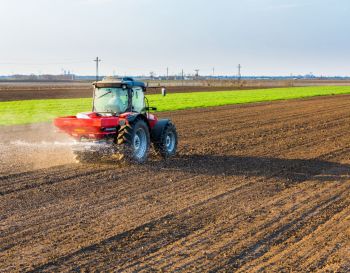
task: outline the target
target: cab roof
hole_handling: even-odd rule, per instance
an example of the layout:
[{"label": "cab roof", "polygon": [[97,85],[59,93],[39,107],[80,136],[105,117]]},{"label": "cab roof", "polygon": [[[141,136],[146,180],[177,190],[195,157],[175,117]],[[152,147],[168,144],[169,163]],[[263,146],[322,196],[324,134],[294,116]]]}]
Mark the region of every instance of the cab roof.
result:
[{"label": "cab roof", "polygon": [[97,88],[111,88],[115,87],[117,88],[124,87],[124,86],[129,88],[134,87],[141,87],[145,90],[146,86],[144,82],[136,81],[132,78],[128,77],[123,77],[125,78],[105,78],[101,81],[94,82],[93,85]]}]

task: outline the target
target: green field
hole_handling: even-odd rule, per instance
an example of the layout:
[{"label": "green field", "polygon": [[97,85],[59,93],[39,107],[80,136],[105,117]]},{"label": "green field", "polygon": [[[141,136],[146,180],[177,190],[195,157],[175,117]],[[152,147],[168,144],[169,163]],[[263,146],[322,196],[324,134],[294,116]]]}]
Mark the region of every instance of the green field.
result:
[{"label": "green field", "polygon": [[[169,94],[165,97],[158,95],[151,95],[147,96],[151,105],[157,107],[159,111],[165,111],[217,106],[257,102],[303,98],[317,96],[341,94],[350,94],[350,86],[332,86],[326,87],[306,87],[265,89],[237,91],[203,92]],[[61,99],[33,100],[6,102],[0,102],[0,125],[13,125],[45,122],[49,121],[58,116],[70,115],[74,115],[79,112],[91,111],[91,99],[85,98],[83,99]]]}]

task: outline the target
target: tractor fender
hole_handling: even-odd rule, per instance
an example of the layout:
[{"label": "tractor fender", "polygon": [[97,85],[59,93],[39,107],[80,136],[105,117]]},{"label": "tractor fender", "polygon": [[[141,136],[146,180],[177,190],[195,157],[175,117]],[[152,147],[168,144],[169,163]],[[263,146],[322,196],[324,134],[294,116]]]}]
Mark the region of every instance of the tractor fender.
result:
[{"label": "tractor fender", "polygon": [[139,118],[143,120],[147,125],[150,131],[150,126],[148,121],[146,117],[144,115],[140,114],[136,113],[138,114],[131,114],[126,117],[127,122],[130,123],[134,122],[137,118]]},{"label": "tractor fender", "polygon": [[159,119],[151,131],[151,137],[152,141],[155,141],[160,140],[160,139],[167,124],[171,122],[170,119],[161,119],[160,121]]}]

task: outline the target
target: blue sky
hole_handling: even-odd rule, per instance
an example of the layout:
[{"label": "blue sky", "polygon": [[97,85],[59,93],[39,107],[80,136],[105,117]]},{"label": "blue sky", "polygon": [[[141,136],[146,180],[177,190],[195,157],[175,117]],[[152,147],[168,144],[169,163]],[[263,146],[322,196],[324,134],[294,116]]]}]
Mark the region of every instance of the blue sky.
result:
[{"label": "blue sky", "polygon": [[194,69],[200,69],[200,74],[211,74],[214,66],[216,74],[234,75],[238,63],[242,64],[243,75],[276,75],[305,74],[311,72],[318,75],[350,75],[350,1],[346,0],[199,0],[0,0],[1,13],[0,20],[0,74],[25,73],[61,73],[62,69],[70,70],[78,74],[94,74],[94,64],[92,60],[97,56],[101,57],[101,72],[106,75],[117,74],[148,74],[152,71],[159,75],[165,74],[168,66],[170,74],[180,73],[182,68],[187,73],[193,73]]}]

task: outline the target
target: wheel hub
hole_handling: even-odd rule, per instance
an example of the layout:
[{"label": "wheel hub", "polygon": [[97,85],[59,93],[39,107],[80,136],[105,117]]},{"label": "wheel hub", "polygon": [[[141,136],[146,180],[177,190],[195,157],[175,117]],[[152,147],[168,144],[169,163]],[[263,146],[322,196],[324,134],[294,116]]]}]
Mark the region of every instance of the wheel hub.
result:
[{"label": "wheel hub", "polygon": [[135,156],[140,159],[140,158],[144,157],[145,154],[147,150],[147,140],[146,133],[143,129],[139,128],[135,134],[133,143]]},{"label": "wheel hub", "polygon": [[175,135],[171,132],[169,132],[166,137],[166,141],[165,142],[167,151],[170,152],[172,152],[175,146]]},{"label": "wheel hub", "polygon": [[139,149],[140,147],[140,137],[137,135],[135,135],[134,140],[134,146],[135,150]]}]

